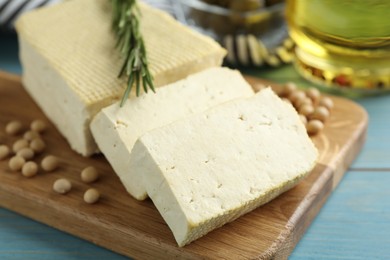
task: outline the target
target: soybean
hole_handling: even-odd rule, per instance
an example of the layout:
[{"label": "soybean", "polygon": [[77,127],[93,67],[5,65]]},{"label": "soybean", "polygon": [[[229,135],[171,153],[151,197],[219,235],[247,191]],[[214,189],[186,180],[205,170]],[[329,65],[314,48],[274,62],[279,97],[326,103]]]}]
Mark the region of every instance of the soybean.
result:
[{"label": "soybean", "polygon": [[6,145],[0,145],[0,160],[2,160],[9,156],[10,152],[10,148]]},{"label": "soybean", "polygon": [[43,152],[43,150],[44,150],[46,146],[44,141],[40,138],[36,138],[32,140],[30,144],[30,148],[34,150],[34,152],[39,153]]},{"label": "soybean", "polygon": [[321,131],[324,127],[324,125],[322,121],[314,119],[316,120],[311,120],[307,123],[306,128],[309,135],[314,135]]},{"label": "soybean", "polygon": [[81,180],[86,183],[91,183],[96,181],[99,177],[99,175],[95,167],[91,166],[88,167],[82,170],[81,175]]},{"label": "soybean", "polygon": [[56,156],[50,155],[48,155],[42,160],[41,165],[42,169],[48,172],[49,172],[53,171],[59,167],[59,160]]},{"label": "soybean", "polygon": [[297,88],[296,84],[292,82],[287,82],[289,83],[286,83],[283,89],[283,91],[281,91],[281,94],[284,96],[288,96],[294,92],[295,92]]},{"label": "soybean", "polygon": [[310,98],[306,97],[305,97],[301,99],[298,99],[294,104],[295,107],[299,109],[301,106],[306,105],[312,105],[312,100]]},{"label": "soybean", "polygon": [[22,157],[26,160],[30,160],[34,157],[35,153],[34,152],[31,148],[27,147],[20,149],[16,154],[17,156],[21,156]]},{"label": "soybean", "polygon": [[314,108],[313,106],[309,104],[305,104],[300,107],[298,112],[300,112],[298,113],[305,116],[309,116],[314,112]]},{"label": "soybean", "polygon": [[35,120],[31,123],[30,128],[33,131],[35,131],[39,133],[43,132],[47,127],[45,122],[41,120],[37,119]]},{"label": "soybean", "polygon": [[296,103],[302,102],[300,101],[306,97],[306,96],[304,92],[299,90],[298,90],[294,92],[289,95],[289,97],[288,97],[293,104],[298,104]]},{"label": "soybean", "polygon": [[315,108],[313,113],[311,114],[310,119],[315,119],[319,120],[323,122],[327,121],[326,120],[329,116],[329,112],[327,108],[322,106],[320,106]]},{"label": "soybean", "polygon": [[89,188],[84,194],[84,201],[89,204],[91,204],[95,203],[99,200],[100,196],[100,194],[98,190],[93,188]]},{"label": "soybean", "polygon": [[333,108],[334,104],[331,98],[327,97],[323,97],[319,102],[319,105],[322,106],[326,107],[329,111],[330,110]]},{"label": "soybean", "polygon": [[23,136],[23,138],[29,141],[31,141],[37,138],[41,138],[40,137],[39,133],[35,131],[30,130],[26,132],[25,132]]},{"label": "soybean", "polygon": [[13,120],[6,125],[5,132],[10,135],[16,135],[22,131],[23,126],[21,122],[17,120]]},{"label": "soybean", "polygon": [[38,171],[38,166],[35,162],[31,161],[29,161],[25,163],[22,168],[22,175],[29,178],[34,176],[37,175]]},{"label": "soybean", "polygon": [[53,190],[56,192],[61,194],[65,194],[70,191],[72,187],[72,183],[67,179],[63,178],[56,180],[53,185]]},{"label": "soybean", "polygon": [[23,139],[18,139],[20,140],[15,141],[12,147],[13,152],[16,153],[20,150],[29,146],[29,142],[27,140]]},{"label": "soybean", "polygon": [[319,99],[321,95],[320,91],[317,89],[312,87],[308,89],[307,88],[306,95],[314,102],[312,103],[317,103],[317,102]]},{"label": "soybean", "polygon": [[10,170],[14,171],[18,171],[22,169],[22,168],[25,163],[25,159],[23,157],[17,156],[15,156],[10,159],[8,164],[10,169]]}]

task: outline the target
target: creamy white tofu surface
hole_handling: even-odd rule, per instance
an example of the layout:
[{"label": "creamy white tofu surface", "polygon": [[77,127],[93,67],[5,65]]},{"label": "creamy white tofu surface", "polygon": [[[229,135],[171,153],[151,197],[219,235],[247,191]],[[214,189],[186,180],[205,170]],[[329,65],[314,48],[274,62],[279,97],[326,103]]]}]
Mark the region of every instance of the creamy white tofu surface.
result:
[{"label": "creamy white tofu surface", "polygon": [[250,98],[229,102],[209,110],[151,131],[142,136],[135,144],[131,156],[131,170],[142,174],[147,192],[171,230],[179,246],[183,246],[213,230],[262,205],[294,186],[311,171],[315,164],[318,153],[306,132],[306,130],[294,108],[283,101],[268,88]]},{"label": "creamy white tofu surface", "polygon": [[[104,107],[113,103],[121,97],[124,91],[126,83],[124,79],[118,79],[118,74],[123,62],[115,45],[116,40],[111,28],[111,8],[110,1],[104,0],[73,0],[25,13],[16,23],[20,46],[20,57],[23,68],[23,85],[43,111],[57,127],[75,151],[86,156],[98,151],[89,129],[89,124],[94,115]],[[150,70],[156,86],[161,86],[182,79],[189,75],[211,67],[220,66],[226,51],[213,40],[194,31],[182,25],[166,13],[148,6],[140,2],[141,20],[141,30],[146,46]]]},{"label": "creamy white tofu surface", "polygon": [[121,109],[119,106],[119,102],[105,108],[95,116],[91,124],[91,130],[99,148],[105,156],[119,177],[129,193],[135,198],[141,200],[146,198],[147,194],[142,182],[143,171],[134,171],[134,166],[131,165],[130,156],[133,146],[138,138],[152,129],[166,125],[194,113],[202,112],[217,105],[234,99],[250,97],[254,95],[252,88],[245,80],[238,71],[233,70],[226,68],[221,68],[215,67],[192,75],[183,80],[171,84],[158,89],[156,93],[143,94],[141,97],[129,99]]}]

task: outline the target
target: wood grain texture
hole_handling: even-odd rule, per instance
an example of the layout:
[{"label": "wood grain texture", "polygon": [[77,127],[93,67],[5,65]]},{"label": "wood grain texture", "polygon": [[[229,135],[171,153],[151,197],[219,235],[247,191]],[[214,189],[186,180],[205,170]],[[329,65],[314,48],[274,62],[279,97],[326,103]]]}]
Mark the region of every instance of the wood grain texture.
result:
[{"label": "wood grain texture", "polygon": [[[367,123],[367,116],[364,110],[353,102],[340,98],[334,98],[335,108],[325,130],[313,139],[321,154],[319,161],[312,173],[302,182],[294,188],[267,204],[229,224],[224,226],[183,248],[178,248],[169,229],[150,201],[140,202],[133,199],[127,194],[110,167],[103,157],[84,158],[71,151],[66,142],[51,124],[45,136],[48,145],[45,153],[59,156],[62,160],[61,168],[54,173],[42,173],[31,179],[26,179],[19,174],[10,172],[5,161],[0,161],[0,205],[14,211],[122,254],[136,258],[225,259],[267,259],[271,258],[282,259],[288,256],[331,192],[341,178],[345,170],[359,151],[364,141]],[[37,118],[46,118],[21,87],[18,77],[7,74],[0,74],[0,126],[3,132],[3,126],[12,119],[20,119],[27,124]],[[92,186],[81,183],[79,175],[81,170],[88,165],[95,165],[102,174],[101,180]],[[74,189],[66,196],[55,194],[51,188],[55,179],[66,176],[74,183]],[[82,200],[83,192],[90,186],[98,188],[103,195],[102,199],[97,205],[87,205]],[[261,82],[257,79],[248,77],[248,81],[254,85]],[[11,140],[7,137],[5,141],[11,144],[16,138]],[[41,160],[42,155],[36,159]]]}]

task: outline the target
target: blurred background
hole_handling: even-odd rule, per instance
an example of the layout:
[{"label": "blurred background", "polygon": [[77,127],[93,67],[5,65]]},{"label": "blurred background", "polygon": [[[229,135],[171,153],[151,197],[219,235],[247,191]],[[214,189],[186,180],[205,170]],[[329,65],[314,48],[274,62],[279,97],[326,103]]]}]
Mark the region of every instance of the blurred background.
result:
[{"label": "blurred background", "polygon": [[[169,13],[182,23],[189,26],[193,29],[213,38],[229,51],[224,65],[237,68],[251,74],[254,69],[266,77],[268,73],[287,64],[293,63],[295,69],[301,76],[321,90],[352,97],[381,94],[390,91],[390,20],[388,16],[390,1],[386,0],[355,1],[321,0],[175,0],[140,0]],[[13,32],[13,25],[18,16],[23,12],[46,5],[50,5],[65,0],[0,0],[0,40],[6,44],[15,45],[16,37]],[[9,53],[4,53],[0,52],[0,62],[12,60]],[[15,72],[21,72],[15,67]]]},{"label": "blurred background", "polygon": [[[285,4],[283,0],[264,1],[256,0],[174,0],[142,0],[145,2],[169,13],[178,20],[194,29],[215,39],[229,51],[226,60],[226,65],[232,66],[255,67],[262,67],[266,66],[277,67],[292,61],[291,52],[294,44],[288,37],[287,28],[284,17],[284,8]],[[13,24],[20,14],[31,9],[60,2],[62,0],[0,0],[0,24],[1,40],[13,46],[16,37],[13,32]],[[6,53],[1,53],[1,60],[9,59]]]}]

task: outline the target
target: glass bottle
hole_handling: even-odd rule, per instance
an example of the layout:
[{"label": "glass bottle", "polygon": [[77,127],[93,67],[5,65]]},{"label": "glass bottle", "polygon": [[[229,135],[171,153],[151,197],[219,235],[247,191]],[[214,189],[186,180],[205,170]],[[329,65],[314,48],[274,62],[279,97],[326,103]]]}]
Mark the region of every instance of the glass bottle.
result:
[{"label": "glass bottle", "polygon": [[354,95],[360,95],[375,94],[390,90],[390,0],[287,0],[286,15],[291,36],[297,45],[294,65],[302,76],[324,88]]}]

